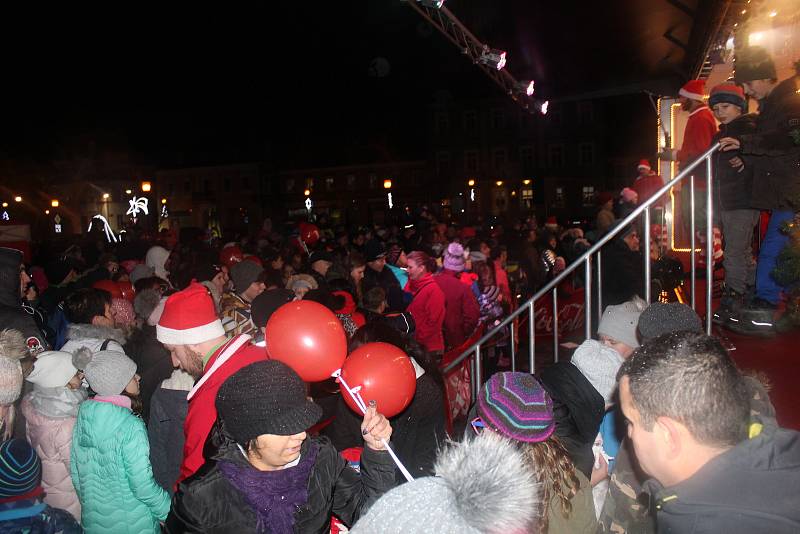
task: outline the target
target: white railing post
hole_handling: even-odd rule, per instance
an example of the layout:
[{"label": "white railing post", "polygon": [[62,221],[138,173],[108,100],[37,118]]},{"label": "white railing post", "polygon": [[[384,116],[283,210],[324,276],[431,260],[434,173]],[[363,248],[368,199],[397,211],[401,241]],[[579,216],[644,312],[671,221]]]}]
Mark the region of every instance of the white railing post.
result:
[{"label": "white railing post", "polygon": [[529,311],[529,372],[534,375],[535,372],[535,320],[534,299],[531,298],[528,305]]},{"label": "white railing post", "polygon": [[597,278],[596,282],[597,290],[597,312],[598,322],[602,317],[603,312],[602,297],[602,251],[598,249],[596,258],[597,272]]},{"label": "white railing post", "polygon": [[711,336],[712,318],[712,308],[713,270],[714,263],[713,252],[713,224],[712,189],[712,156],[709,154],[706,161],[706,172],[707,176],[706,187],[706,234],[707,246],[706,269],[706,331],[707,335]]},{"label": "white railing post", "polygon": [[587,255],[585,261],[585,339],[590,339],[592,330],[591,311],[592,274],[591,269],[591,255]]},{"label": "white railing post", "polygon": [[558,363],[559,359],[559,351],[558,328],[558,310],[557,287],[555,287],[552,292],[553,310],[553,340],[554,362]]},{"label": "white railing post", "polygon": [[690,281],[691,297],[691,308],[696,311],[696,258],[695,247],[696,249],[695,234],[696,231],[695,226],[695,186],[694,175],[692,175],[689,180],[690,190],[690,267],[691,277]]},{"label": "white railing post", "polygon": [[645,300],[648,304],[652,302],[651,287],[651,266],[650,249],[651,245],[650,226],[650,209],[648,205],[644,212],[644,272],[645,294]]}]

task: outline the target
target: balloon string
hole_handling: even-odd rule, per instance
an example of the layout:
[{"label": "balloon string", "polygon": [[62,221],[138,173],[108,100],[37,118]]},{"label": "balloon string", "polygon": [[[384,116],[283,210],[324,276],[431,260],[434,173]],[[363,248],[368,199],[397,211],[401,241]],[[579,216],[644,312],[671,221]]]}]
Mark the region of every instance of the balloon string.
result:
[{"label": "balloon string", "polygon": [[[341,375],[341,370],[337,370],[332,374],[341,384],[365,416],[366,412],[366,405],[358,392],[350,388],[345,379]],[[396,465],[408,482],[414,481],[414,479],[390,446],[386,439],[381,438],[381,442],[393,460]]]}]

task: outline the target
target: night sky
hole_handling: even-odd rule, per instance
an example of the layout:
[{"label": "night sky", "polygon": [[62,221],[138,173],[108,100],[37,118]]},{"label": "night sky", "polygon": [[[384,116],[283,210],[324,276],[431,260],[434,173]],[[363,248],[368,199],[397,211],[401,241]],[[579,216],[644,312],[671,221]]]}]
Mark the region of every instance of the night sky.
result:
[{"label": "night sky", "polygon": [[[100,154],[109,151],[146,164],[169,167],[247,161],[268,160],[282,166],[306,166],[341,163],[369,152],[393,159],[426,156],[427,107],[435,90],[445,88],[458,97],[499,95],[499,89],[412,9],[397,0],[361,0],[342,2],[277,2],[256,10],[186,7],[184,12],[163,12],[155,8],[124,13],[94,13],[82,23],[43,23],[4,38],[17,46],[5,69],[10,76],[5,91],[4,127],[0,131],[0,160],[46,162],[86,154],[90,145]],[[635,72],[649,59],[639,58],[619,35],[631,21],[623,22],[626,0],[604,15],[617,26],[601,25],[607,48],[600,47],[596,16],[570,5],[552,7],[540,2],[453,0],[446,3],[479,38],[509,50],[509,69],[516,77],[537,79],[537,90],[551,98],[623,82],[623,78],[653,76],[653,72]],[[390,69],[377,77],[369,71],[378,57],[378,70]],[[622,63],[618,55],[627,48],[629,54]]]}]

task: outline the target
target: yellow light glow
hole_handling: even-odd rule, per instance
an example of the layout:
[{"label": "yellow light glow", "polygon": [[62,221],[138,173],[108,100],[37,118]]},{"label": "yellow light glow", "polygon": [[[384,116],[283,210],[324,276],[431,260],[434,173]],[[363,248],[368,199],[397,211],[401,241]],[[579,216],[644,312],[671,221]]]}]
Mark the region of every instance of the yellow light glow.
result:
[{"label": "yellow light glow", "polygon": [[750,45],[754,45],[759,43],[763,41],[765,34],[764,32],[753,32],[755,33],[751,33],[748,37],[748,42]]},{"label": "yellow light glow", "polygon": [[778,13],[777,11],[773,11],[769,13],[769,17],[772,18],[776,17]]},{"label": "yellow light glow", "polygon": [[516,191],[512,191],[511,194],[511,196],[516,196]]},{"label": "yellow light glow", "polygon": [[524,181],[523,179],[523,184],[525,185],[529,185],[531,182],[531,180],[529,179],[525,179]]},{"label": "yellow light glow", "polygon": [[48,215],[50,214],[50,210],[48,209],[49,210],[45,210],[45,214]]},{"label": "yellow light glow", "polygon": [[103,200],[108,200],[110,196],[109,193],[104,193],[102,196]]},{"label": "yellow light glow", "polygon": [[501,180],[499,180],[495,182],[498,187],[502,186],[503,185],[503,181]]},{"label": "yellow light glow", "polygon": [[468,185],[469,187],[473,187],[475,185],[475,181],[474,179],[470,179],[469,181],[468,179]]},{"label": "yellow light glow", "polygon": [[741,12],[742,15],[746,14],[747,10],[745,9],[744,8]]},{"label": "yellow light glow", "polygon": [[14,198],[15,202],[22,202],[23,198],[21,196],[17,196]]},{"label": "yellow light glow", "polygon": [[304,196],[309,197],[311,193],[310,189],[305,189],[304,192]]},{"label": "yellow light glow", "polygon": [[143,192],[150,192],[152,187],[151,182],[147,181],[143,181],[141,184],[141,188]]},{"label": "yellow light glow", "polygon": [[162,204],[166,204],[167,203],[167,199],[166,198],[162,198],[161,201]]},{"label": "yellow light glow", "polygon": [[131,189],[127,189],[126,188],[125,193],[129,195],[132,194],[132,190]]},{"label": "yellow light glow", "polygon": [[59,200],[55,199],[51,200],[51,207],[59,207]]},{"label": "yellow light glow", "polygon": [[391,189],[392,185],[392,180],[390,179],[385,179],[383,182],[383,188],[386,189]]},{"label": "yellow light glow", "polygon": [[3,202],[2,205],[2,207],[6,208],[6,206],[7,208],[9,204],[7,202]]}]

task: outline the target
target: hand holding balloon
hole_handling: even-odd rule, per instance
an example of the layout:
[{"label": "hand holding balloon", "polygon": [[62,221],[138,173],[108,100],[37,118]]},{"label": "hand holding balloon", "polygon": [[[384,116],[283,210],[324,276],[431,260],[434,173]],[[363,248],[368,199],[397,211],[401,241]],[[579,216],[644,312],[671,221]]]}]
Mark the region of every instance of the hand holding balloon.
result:
[{"label": "hand holding balloon", "polygon": [[377,403],[371,400],[365,414],[361,425],[362,433],[366,445],[373,450],[379,451],[385,448],[384,444],[389,441],[392,433],[392,429],[388,419],[377,411]]},{"label": "hand holding balloon", "polygon": [[[352,352],[342,364],[341,379],[352,389],[358,388],[358,394],[365,400],[375,400],[386,417],[393,417],[403,411],[410,403],[414,397],[416,385],[416,375],[410,359],[401,349],[391,344],[380,342],[374,342],[363,345]],[[360,415],[362,411],[350,395],[343,391],[343,398],[350,408]]]}]

